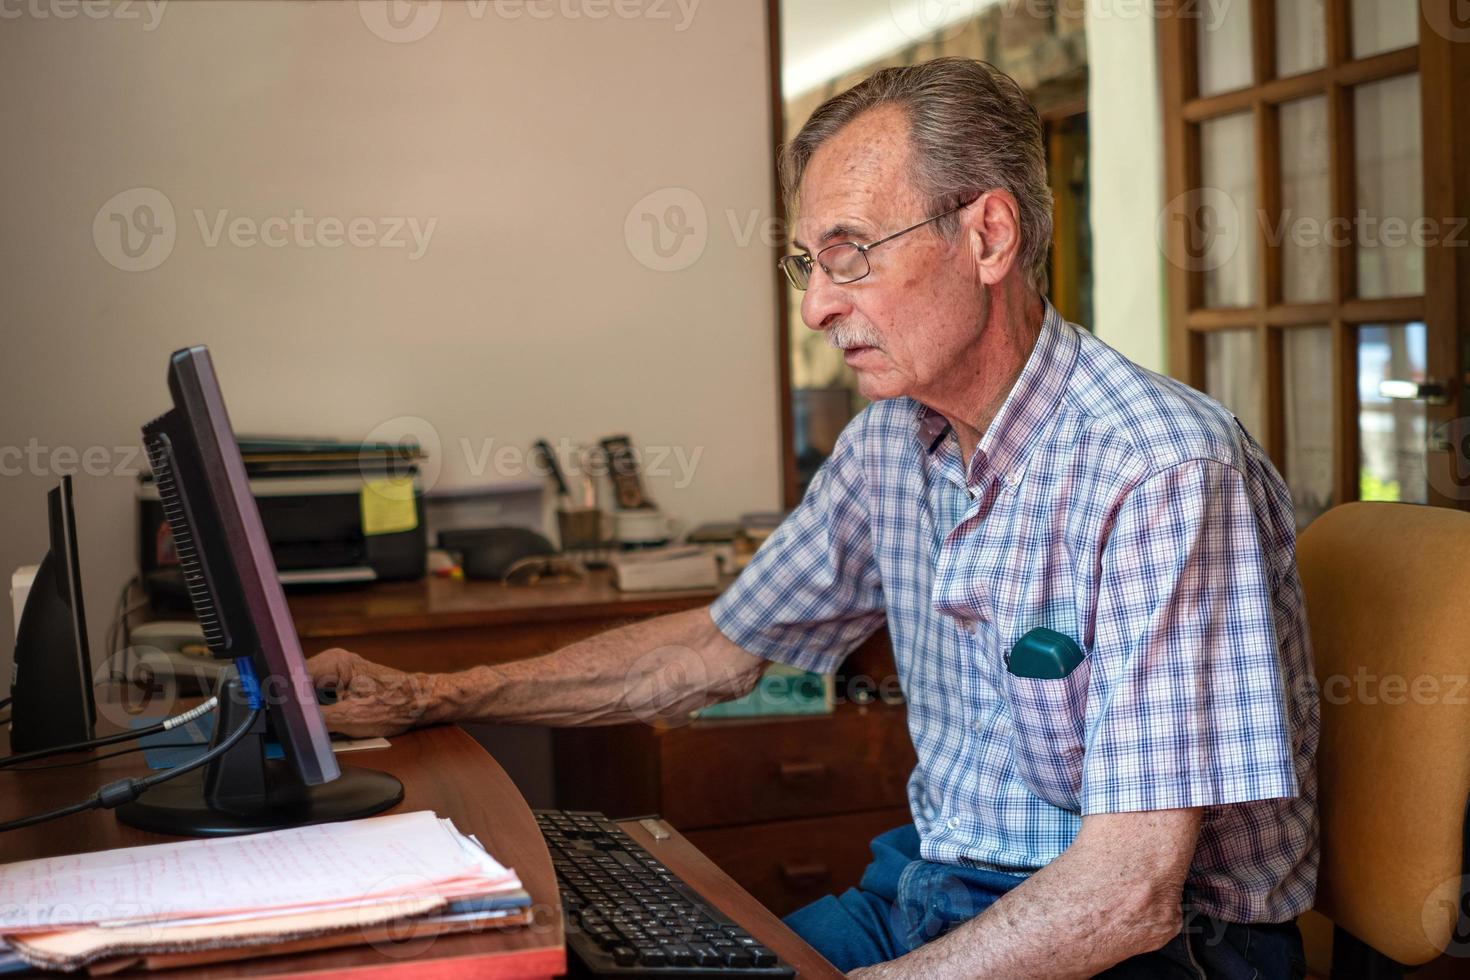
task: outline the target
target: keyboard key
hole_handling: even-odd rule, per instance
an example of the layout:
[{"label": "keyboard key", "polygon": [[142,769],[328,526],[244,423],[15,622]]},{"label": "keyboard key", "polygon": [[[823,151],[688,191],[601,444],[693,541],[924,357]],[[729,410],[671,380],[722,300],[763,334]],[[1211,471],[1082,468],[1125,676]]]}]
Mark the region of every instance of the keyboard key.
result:
[{"label": "keyboard key", "polygon": [[638,958],[637,950],[632,947],[625,945],[619,945],[612,948],[611,952],[615,962],[620,966],[632,966],[637,962]]},{"label": "keyboard key", "polygon": [[757,945],[746,950],[753,956],[754,965],[759,968],[764,968],[774,966],[777,962],[777,958],[774,952],[763,946]]},{"label": "keyboard key", "polygon": [[660,967],[668,965],[669,961],[668,956],[660,947],[652,946],[639,947],[639,961],[643,966],[652,967]]},{"label": "keyboard key", "polygon": [[709,944],[697,943],[690,946],[696,960],[696,964],[702,967],[723,966],[723,955]]},{"label": "keyboard key", "polygon": [[663,946],[663,949],[668,956],[670,964],[677,967],[682,966],[695,966],[695,958],[692,950],[687,945],[679,944],[668,944]]},{"label": "keyboard key", "polygon": [[751,953],[743,949],[736,949],[725,952],[724,961],[726,967],[734,968],[751,967],[754,965],[754,958]]}]

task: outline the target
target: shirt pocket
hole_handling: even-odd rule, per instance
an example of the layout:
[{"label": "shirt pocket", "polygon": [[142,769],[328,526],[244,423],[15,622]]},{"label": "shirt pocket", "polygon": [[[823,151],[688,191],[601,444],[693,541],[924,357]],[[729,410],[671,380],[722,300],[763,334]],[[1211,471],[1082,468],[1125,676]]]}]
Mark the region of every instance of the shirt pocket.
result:
[{"label": "shirt pocket", "polygon": [[1084,753],[1084,730],[1091,662],[1090,655],[1081,661],[1065,677],[1053,679],[1019,677],[1006,670],[1004,678],[1011,711],[1013,759],[1021,780],[1037,797],[1062,809],[1078,812]]}]

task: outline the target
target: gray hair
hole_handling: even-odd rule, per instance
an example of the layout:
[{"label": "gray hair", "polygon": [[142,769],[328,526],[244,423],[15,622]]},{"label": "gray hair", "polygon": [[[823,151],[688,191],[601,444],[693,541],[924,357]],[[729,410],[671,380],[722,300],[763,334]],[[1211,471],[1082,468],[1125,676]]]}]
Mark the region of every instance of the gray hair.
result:
[{"label": "gray hair", "polygon": [[[1046,265],[1052,234],[1052,204],[1040,116],[1015,81],[990,64],[970,59],[947,57],[909,66],[885,68],[824,102],[780,153],[781,188],[789,208],[794,207],[802,177],[816,150],[866,111],[893,104],[904,110],[909,124],[910,176],[917,190],[928,199],[930,213],[941,213],[988,189],[1003,188],[1015,198],[1019,209],[1020,233],[1019,263],[1040,293],[1047,289]],[[937,223],[940,233],[952,236],[959,223],[953,214]]]}]

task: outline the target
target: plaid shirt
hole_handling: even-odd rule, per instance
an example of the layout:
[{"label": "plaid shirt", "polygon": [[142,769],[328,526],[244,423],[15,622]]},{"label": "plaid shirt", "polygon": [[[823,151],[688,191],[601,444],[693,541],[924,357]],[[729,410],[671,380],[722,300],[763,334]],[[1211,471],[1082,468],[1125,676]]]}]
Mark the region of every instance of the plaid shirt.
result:
[{"label": "plaid shirt", "polygon": [[[1027,875],[1046,865],[1071,844],[1084,814],[1205,807],[1185,896],[1202,913],[1233,922],[1281,922],[1312,904],[1318,857],[1314,755],[1320,721],[1296,561],[1290,493],[1262,450],[1222,406],[1188,386],[1143,370],[1048,307],[1039,340],[966,471],[945,419],[908,398],[874,403],[850,422],[801,503],[711,611],[722,632],[747,651],[810,671],[829,672],[886,618],[918,760],[907,789],[924,859]],[[1023,635],[1040,626],[1073,638],[1086,656],[1062,680],[1029,679],[1008,672],[1006,655]]]}]

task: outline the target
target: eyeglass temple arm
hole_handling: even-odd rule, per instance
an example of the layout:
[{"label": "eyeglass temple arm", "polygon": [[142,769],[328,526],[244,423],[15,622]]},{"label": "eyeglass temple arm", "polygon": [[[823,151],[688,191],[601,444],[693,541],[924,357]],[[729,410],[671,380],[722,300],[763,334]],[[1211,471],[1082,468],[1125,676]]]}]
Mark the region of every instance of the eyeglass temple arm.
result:
[{"label": "eyeglass temple arm", "polygon": [[976,197],[955,206],[948,210],[924,220],[914,225],[896,232],[874,242],[864,245],[858,244],[857,248],[864,252],[937,221],[969,206],[979,199]]}]

